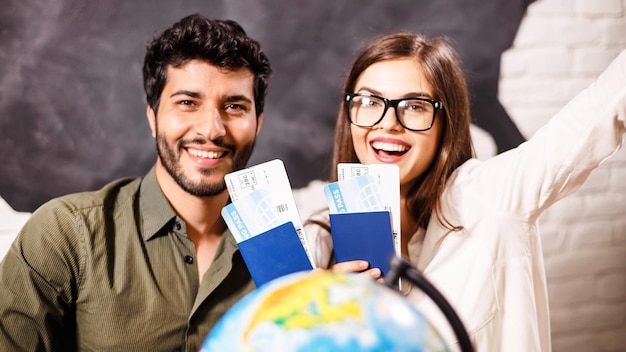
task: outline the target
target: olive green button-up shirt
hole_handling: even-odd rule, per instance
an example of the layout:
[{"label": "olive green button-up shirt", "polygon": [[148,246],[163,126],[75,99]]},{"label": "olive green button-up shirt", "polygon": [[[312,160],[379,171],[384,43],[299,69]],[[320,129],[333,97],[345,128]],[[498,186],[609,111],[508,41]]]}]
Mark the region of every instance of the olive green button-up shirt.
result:
[{"label": "olive green button-up shirt", "polygon": [[217,320],[236,302],[255,287],[230,231],[224,233],[213,263],[199,284],[194,245],[186,235],[186,224],[178,218],[161,191],[153,169],[143,178],[128,178],[114,181],[98,191],[73,194],[52,200],[33,213],[0,265],[0,351],[49,351],[196,351]]}]

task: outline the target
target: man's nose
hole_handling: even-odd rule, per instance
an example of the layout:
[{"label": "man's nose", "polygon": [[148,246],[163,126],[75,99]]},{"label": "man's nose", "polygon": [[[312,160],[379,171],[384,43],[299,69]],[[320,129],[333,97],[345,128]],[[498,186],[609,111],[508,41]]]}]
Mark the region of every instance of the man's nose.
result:
[{"label": "man's nose", "polygon": [[195,127],[196,133],[201,135],[205,137],[210,140],[220,137],[225,136],[225,128],[219,109],[211,109],[209,110],[200,112]]}]

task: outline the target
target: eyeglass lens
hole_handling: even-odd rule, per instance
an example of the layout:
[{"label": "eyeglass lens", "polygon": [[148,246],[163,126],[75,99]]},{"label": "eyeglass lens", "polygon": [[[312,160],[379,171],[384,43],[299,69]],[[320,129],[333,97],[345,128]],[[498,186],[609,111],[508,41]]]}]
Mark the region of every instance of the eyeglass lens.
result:
[{"label": "eyeglass lens", "polygon": [[[403,99],[405,100],[394,101],[395,104],[389,104],[389,108],[396,104],[396,108],[397,117],[405,128],[416,130],[425,130],[430,128],[433,122],[435,111],[434,107],[430,102],[416,99]],[[373,126],[379,122],[387,111],[385,101],[377,97],[354,95],[349,103],[349,113],[351,121],[357,125],[366,127]]]}]

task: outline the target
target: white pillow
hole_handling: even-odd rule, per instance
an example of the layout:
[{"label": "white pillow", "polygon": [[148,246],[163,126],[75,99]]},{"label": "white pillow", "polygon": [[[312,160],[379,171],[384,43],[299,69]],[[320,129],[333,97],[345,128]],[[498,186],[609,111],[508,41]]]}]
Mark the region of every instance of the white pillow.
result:
[{"label": "white pillow", "polygon": [[0,259],[2,259],[10,247],[10,246],[26,221],[30,217],[31,213],[25,212],[17,212],[0,196]]}]

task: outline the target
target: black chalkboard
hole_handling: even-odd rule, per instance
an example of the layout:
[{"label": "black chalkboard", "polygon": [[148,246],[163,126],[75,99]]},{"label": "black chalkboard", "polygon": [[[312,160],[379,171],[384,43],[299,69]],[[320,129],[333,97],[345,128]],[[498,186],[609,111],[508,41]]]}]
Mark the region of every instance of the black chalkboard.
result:
[{"label": "black chalkboard", "polygon": [[0,195],[16,210],[31,211],[50,198],[71,192],[95,189],[118,177],[144,174],[156,160],[155,148],[145,117],[145,99],[142,87],[141,69],[145,47],[149,39],[183,16],[197,12],[212,18],[230,18],[239,22],[249,34],[263,44],[275,70],[266,104],[265,120],[251,164],[280,157],[285,163],[294,188],[305,186],[311,179],[326,179],[339,92],[347,68],[359,48],[374,36],[400,29],[449,36],[461,55],[470,84],[475,122],[493,135],[500,151],[516,146],[524,139],[496,99],[501,53],[510,47],[530,0],[406,0],[378,1],[188,0],[181,1],[147,0],[128,1],[36,0],[4,0],[0,15]]}]

